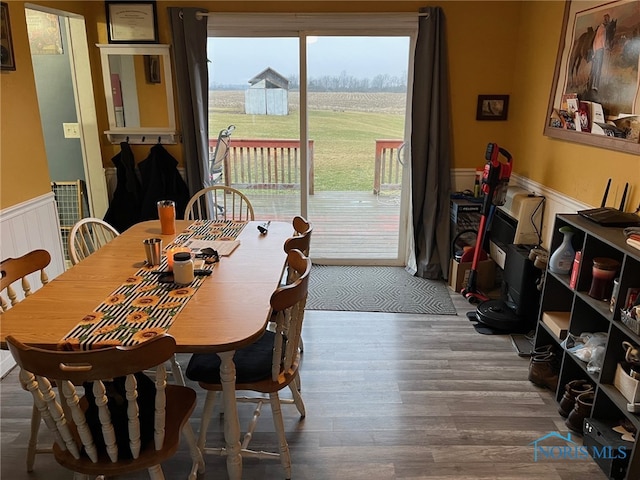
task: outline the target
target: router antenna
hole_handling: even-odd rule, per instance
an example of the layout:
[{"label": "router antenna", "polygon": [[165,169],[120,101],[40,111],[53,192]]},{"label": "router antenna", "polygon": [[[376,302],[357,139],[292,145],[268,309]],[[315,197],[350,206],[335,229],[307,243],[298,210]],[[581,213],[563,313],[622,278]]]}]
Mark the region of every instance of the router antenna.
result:
[{"label": "router antenna", "polygon": [[609,178],[605,189],[601,204],[601,208],[604,207],[605,207],[611,182],[611,178]]},{"label": "router antenna", "polygon": [[625,185],[624,191],[623,192],[619,209],[620,211],[624,211],[624,207],[629,184],[628,181]]}]

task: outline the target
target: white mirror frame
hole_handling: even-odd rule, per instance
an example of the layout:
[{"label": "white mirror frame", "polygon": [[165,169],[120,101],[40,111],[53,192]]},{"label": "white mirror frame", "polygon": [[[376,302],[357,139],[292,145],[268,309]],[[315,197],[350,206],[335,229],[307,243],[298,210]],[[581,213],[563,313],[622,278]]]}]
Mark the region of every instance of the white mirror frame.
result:
[{"label": "white mirror frame", "polygon": [[[109,130],[104,132],[111,143],[116,144],[126,141],[133,144],[153,144],[157,143],[176,144],[178,135],[176,129],[174,100],[170,56],[170,46],[163,44],[96,44],[100,49],[104,89],[109,123]],[[108,55],[158,55],[163,57],[163,76],[165,80],[168,120],[167,128],[151,127],[140,127],[136,128],[124,127],[117,127],[114,101],[111,86],[109,63]]]}]

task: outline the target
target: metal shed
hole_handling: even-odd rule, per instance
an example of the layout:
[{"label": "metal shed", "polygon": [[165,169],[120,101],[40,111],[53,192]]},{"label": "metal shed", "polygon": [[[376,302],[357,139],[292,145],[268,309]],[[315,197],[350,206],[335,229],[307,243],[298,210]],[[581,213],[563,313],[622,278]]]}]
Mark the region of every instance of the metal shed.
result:
[{"label": "metal shed", "polygon": [[288,92],[289,82],[290,81],[271,68],[267,68],[249,80],[250,87],[245,92],[245,114],[270,115],[288,115]]}]

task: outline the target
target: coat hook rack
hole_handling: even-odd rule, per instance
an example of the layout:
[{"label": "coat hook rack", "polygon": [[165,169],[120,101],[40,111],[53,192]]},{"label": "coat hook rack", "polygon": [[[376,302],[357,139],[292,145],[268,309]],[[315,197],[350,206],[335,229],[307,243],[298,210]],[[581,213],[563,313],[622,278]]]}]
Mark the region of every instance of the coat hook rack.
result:
[{"label": "coat hook rack", "polygon": [[176,144],[180,142],[179,133],[173,130],[168,131],[164,131],[160,129],[148,129],[149,131],[142,129],[135,130],[137,129],[128,129],[127,133],[115,130],[105,131],[105,133],[110,143],[114,144],[118,144],[125,141],[131,144],[147,145],[156,144]]}]

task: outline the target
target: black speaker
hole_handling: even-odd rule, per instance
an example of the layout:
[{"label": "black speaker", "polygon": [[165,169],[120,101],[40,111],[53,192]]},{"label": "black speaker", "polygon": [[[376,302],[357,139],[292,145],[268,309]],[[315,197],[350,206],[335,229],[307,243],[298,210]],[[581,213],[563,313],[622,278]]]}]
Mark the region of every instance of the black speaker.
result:
[{"label": "black speaker", "polygon": [[534,266],[532,261],[528,258],[531,246],[510,244],[507,246],[503,277],[503,289],[506,293],[509,301],[515,305],[515,313],[532,323],[536,322],[538,313],[540,297],[540,292],[537,288],[537,284],[541,276],[542,271]]}]

